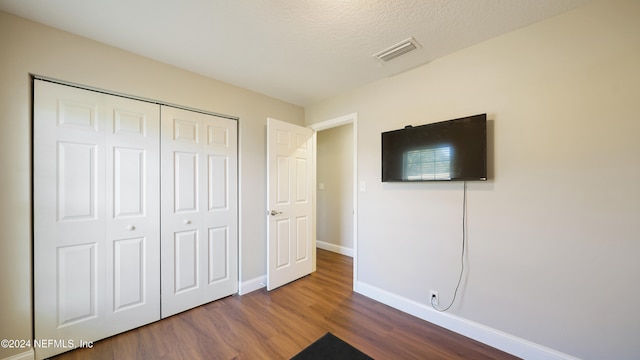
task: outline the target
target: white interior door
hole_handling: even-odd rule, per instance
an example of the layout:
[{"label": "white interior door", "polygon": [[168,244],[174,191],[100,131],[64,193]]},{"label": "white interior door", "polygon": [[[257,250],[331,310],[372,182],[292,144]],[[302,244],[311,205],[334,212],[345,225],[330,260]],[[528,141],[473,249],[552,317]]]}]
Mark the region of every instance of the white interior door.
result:
[{"label": "white interior door", "polygon": [[315,228],[313,192],[315,188],[315,164],[313,147],[315,143],[315,132],[310,129],[274,119],[267,119],[267,164],[268,168],[267,183],[268,224],[267,289],[271,290],[309,274],[313,271],[315,251]]},{"label": "white interior door", "polygon": [[170,107],[162,106],[162,221],[162,318],[235,293],[238,289],[237,169],[237,122],[233,120]]},{"label": "white interior door", "polygon": [[79,340],[94,341],[158,320],[160,316],[160,283],[159,190],[159,106],[153,104],[36,80],[34,92],[34,300],[35,339],[61,340],[54,347],[36,347],[36,358],[45,358],[81,345]]}]

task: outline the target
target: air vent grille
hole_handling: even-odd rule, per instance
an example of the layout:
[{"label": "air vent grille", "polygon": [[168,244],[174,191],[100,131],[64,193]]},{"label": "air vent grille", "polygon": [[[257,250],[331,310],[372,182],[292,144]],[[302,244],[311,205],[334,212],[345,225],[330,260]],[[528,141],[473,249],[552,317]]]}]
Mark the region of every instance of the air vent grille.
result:
[{"label": "air vent grille", "polygon": [[417,49],[420,47],[416,40],[412,37],[379,52],[373,55],[377,60],[384,63]]}]

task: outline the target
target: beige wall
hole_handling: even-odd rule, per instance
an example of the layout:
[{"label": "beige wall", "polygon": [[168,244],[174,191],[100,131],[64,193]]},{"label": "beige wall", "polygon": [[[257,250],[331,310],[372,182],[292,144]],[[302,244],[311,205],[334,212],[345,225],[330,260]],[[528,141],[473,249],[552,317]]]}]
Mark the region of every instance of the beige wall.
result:
[{"label": "beige wall", "polygon": [[[349,124],[318,132],[317,137],[317,211],[316,228],[317,240],[328,244],[327,249],[349,254],[353,249],[353,125]],[[320,184],[324,184],[324,189],[320,189]],[[335,248],[330,245],[339,247]]]},{"label": "beige wall", "polygon": [[439,290],[441,304],[450,303],[460,269],[462,183],[393,184],[380,182],[380,132],[486,112],[490,120],[490,181],[468,183],[468,237],[467,270],[458,298],[449,313],[469,325],[470,321],[576,357],[588,359],[640,359],[640,311],[636,310],[640,300],[640,115],[640,2],[635,0],[601,0],[559,16],[469,48],[410,71],[377,82],[305,109],[307,125],[357,111],[358,115],[358,182],[366,181],[367,191],[358,193],[358,282],[384,292],[390,300],[428,308],[429,289]]},{"label": "beige wall", "polygon": [[[266,271],[265,208],[265,129],[267,116],[299,124],[304,121],[304,110],[300,107],[210,79],[92,41],[0,12],[0,275],[0,339],[30,339],[32,335],[32,275],[31,253],[32,249],[31,188],[31,73],[112,91],[239,117],[240,148],[241,240],[241,282],[264,276]],[[21,350],[0,348],[0,359],[22,352]]]}]

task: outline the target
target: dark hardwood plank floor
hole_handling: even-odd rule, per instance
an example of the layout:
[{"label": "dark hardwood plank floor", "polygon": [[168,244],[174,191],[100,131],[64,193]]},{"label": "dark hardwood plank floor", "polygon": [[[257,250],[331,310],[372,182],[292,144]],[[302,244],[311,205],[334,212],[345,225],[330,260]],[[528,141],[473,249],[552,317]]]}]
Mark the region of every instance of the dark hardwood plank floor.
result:
[{"label": "dark hardwood plank floor", "polygon": [[317,272],[270,292],[263,289],[241,296],[231,296],[133,330],[96,342],[92,348],[78,349],[56,356],[56,360],[89,359],[289,359],[327,332],[331,332],[375,359],[515,359],[512,356],[389,307],[352,291],[352,258],[319,249],[317,255]]}]

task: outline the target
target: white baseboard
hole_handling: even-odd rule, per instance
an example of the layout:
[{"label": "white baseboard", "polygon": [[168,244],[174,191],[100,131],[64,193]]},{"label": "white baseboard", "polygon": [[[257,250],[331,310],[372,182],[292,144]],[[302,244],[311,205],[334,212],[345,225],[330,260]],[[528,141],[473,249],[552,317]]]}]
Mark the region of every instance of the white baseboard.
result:
[{"label": "white baseboard", "polygon": [[419,318],[470,338],[523,359],[556,360],[577,360],[577,358],[512,335],[454,315],[436,311],[426,304],[414,301],[358,281],[355,287],[355,291],[363,295]]},{"label": "white baseboard", "polygon": [[266,275],[264,275],[253,279],[247,280],[249,281],[241,282],[239,285],[239,290],[238,294],[243,295],[247,294],[256,290],[258,290],[266,286]]},{"label": "white baseboard", "polygon": [[354,253],[353,249],[330,243],[318,240],[316,240],[316,247],[319,248],[330,251],[334,252],[351,257],[353,257]]},{"label": "white baseboard", "polygon": [[[238,295],[244,295],[254,291],[262,288],[266,286],[266,274],[240,283],[239,288]],[[344,247],[330,243],[325,242],[316,240],[316,247],[326,250],[342,254],[353,258],[353,249]]]},{"label": "white baseboard", "polygon": [[33,349],[32,348],[27,351],[19,354],[18,354],[2,359],[3,360],[32,360],[35,358],[35,354]]}]

